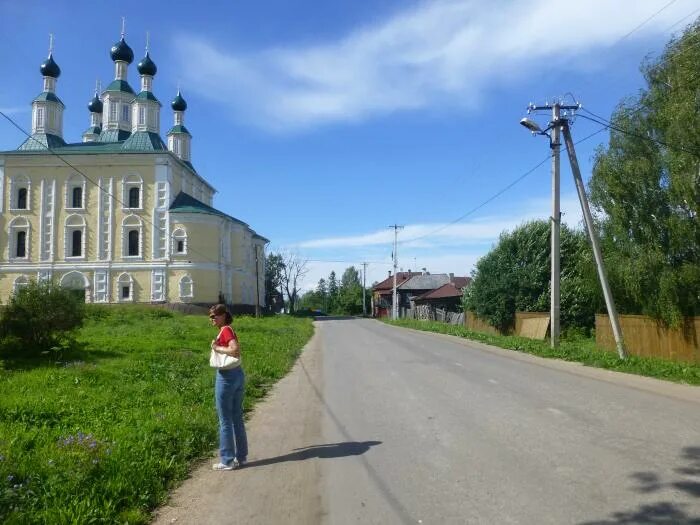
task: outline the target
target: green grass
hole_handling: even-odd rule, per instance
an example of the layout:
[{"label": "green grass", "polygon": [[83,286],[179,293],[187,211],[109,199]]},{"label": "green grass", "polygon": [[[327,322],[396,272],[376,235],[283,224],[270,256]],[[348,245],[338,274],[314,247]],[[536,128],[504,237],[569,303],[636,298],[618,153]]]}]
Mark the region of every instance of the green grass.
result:
[{"label": "green grass", "polygon": [[412,320],[400,320],[396,321],[384,320],[387,324],[409,328],[452,335],[469,339],[506,349],[523,352],[543,357],[579,362],[585,365],[694,385],[700,385],[700,365],[689,363],[682,363],[655,358],[629,356],[623,360],[618,358],[616,353],[606,351],[596,347],[594,339],[581,337],[562,339],[558,349],[552,349],[548,341],[535,340],[516,336],[504,336],[485,334],[468,330],[463,326],[430,321]]},{"label": "green grass", "polygon": [[[186,316],[159,309],[135,307],[90,308],[89,319],[78,335],[78,344],[72,350],[38,359],[0,359],[0,523],[148,523],[151,510],[164,501],[170,488],[185,477],[193,461],[206,456],[217,447],[217,424],[213,396],[214,371],[208,366],[209,343],[216,333],[206,316]],[[247,380],[245,406],[248,411],[290,368],[314,330],[310,320],[281,316],[259,319],[243,317],[233,320],[240,339]]]}]

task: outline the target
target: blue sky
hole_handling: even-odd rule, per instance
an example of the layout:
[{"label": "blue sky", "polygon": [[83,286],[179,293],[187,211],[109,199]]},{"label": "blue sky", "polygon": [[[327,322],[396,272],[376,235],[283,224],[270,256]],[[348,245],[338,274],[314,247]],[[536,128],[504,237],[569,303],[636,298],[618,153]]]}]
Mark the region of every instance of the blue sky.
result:
[{"label": "blue sky", "polygon": [[[400,233],[399,267],[467,275],[502,232],[530,219],[550,216],[551,183],[549,162],[460,222],[447,225],[486,201],[544,159],[549,153],[546,138],[533,138],[518,124],[529,102],[542,103],[571,95],[593,112],[608,118],[617,103],[644,87],[638,66],[645,57],[659,56],[666,42],[700,14],[696,0],[590,0],[586,2],[433,0],[320,1],[244,0],[194,8],[192,2],[55,2],[1,0],[0,5],[1,62],[0,107],[26,129],[30,127],[30,101],[42,89],[38,66],[47,54],[49,32],[55,35],[54,56],[62,71],[56,91],[65,104],[64,138],[77,142],[89,123],[88,104],[98,78],[105,86],[115,75],[108,48],[120,38],[121,16],[126,17],[126,39],[136,55],[128,76],[133,88],[139,85],[135,64],[143,56],[147,30],[150,34],[150,55],[158,67],[153,91],[163,104],[161,123],[163,136],[173,120],[169,104],[179,84],[188,103],[186,122],[193,136],[192,161],[199,172],[218,189],[214,206],[244,221],[271,241],[270,249],[294,250],[310,261],[305,286],[314,287],[319,278],[368,260],[367,282],[383,279],[391,265],[392,224],[406,225]],[[566,223],[577,226],[581,216],[565,154],[562,158],[562,209]],[[576,146],[585,179],[589,177],[594,149],[608,139],[606,131]],[[24,137],[5,120],[0,118],[0,150],[15,149]],[[572,127],[575,141],[597,131],[601,126],[579,118]],[[536,118],[546,125],[547,114]]]}]

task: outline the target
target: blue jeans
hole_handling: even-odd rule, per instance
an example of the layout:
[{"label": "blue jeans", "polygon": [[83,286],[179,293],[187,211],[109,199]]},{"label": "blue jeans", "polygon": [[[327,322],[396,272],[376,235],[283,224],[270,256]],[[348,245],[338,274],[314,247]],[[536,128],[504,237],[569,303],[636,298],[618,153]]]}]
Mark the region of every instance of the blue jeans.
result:
[{"label": "blue jeans", "polygon": [[243,418],[244,376],[241,366],[232,369],[216,371],[215,395],[217,411],[219,420],[220,450],[221,462],[228,465],[235,459],[242,461],[247,460],[248,451],[247,438]]}]

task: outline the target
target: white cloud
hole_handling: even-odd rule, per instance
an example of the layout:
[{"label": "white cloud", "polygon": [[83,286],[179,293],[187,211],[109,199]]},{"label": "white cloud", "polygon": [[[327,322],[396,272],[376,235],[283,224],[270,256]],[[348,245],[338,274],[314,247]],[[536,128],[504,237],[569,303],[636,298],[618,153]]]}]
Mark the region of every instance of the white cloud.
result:
[{"label": "white cloud", "polygon": [[[658,0],[638,0],[634,3],[605,0],[590,0],[584,5],[574,2],[552,4],[550,0],[516,1],[437,0],[412,7],[390,19],[354,30],[336,40],[309,46],[291,46],[246,53],[238,53],[198,35],[178,36],[175,46],[182,63],[184,81],[202,96],[210,98],[252,124],[275,130],[297,129],[329,123],[358,121],[397,111],[449,104],[469,105],[477,103],[485,86],[513,79],[536,68],[551,67],[555,63],[570,68],[576,67],[574,58],[604,50],[619,41],[622,36],[658,10]],[[688,8],[679,1],[654,17],[630,38],[661,33]]]}]

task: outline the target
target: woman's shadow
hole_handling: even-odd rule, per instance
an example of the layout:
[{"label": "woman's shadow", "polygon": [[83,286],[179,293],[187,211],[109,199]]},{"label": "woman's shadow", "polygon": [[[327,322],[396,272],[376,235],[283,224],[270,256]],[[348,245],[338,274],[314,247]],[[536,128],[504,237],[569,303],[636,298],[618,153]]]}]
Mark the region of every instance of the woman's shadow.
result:
[{"label": "woman's shadow", "polygon": [[364,442],[343,442],[330,444],[318,445],[294,449],[291,453],[275,457],[251,461],[246,464],[246,468],[261,466],[290,461],[300,461],[313,458],[333,458],[360,455],[368,451],[370,447],[378,445],[382,443],[381,441],[366,441]]}]

